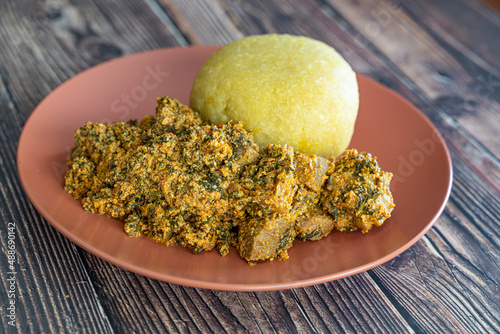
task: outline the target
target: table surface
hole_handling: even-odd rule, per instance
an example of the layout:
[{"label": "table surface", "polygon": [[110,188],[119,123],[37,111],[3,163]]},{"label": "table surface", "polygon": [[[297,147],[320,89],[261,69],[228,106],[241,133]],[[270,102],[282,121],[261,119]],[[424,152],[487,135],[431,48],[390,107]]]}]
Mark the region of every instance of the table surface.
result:
[{"label": "table surface", "polygon": [[[418,1],[320,0],[251,1],[235,0],[164,0],[0,1],[0,139],[1,145],[0,168],[0,241],[2,249],[0,295],[2,331],[103,333],[142,332],[372,332],[487,333],[500,332],[500,254],[499,250],[500,182],[500,15],[475,0]],[[138,275],[108,263],[80,248],[61,235],[34,209],[21,187],[16,168],[16,148],[24,124],[40,101],[63,82],[86,69],[110,59],[146,50],[185,45],[222,44],[243,36],[263,33],[285,33],[308,36],[330,44],[346,57],[355,70],[380,82],[401,94],[424,112],[444,137],[452,157],[454,177],[451,195],[444,211],[432,229],[412,247],[392,260],[369,271],[328,283],[283,291],[253,292],[214,291],[170,284]],[[9,280],[8,231],[15,223],[15,281]],[[15,301],[14,327],[9,324],[9,306]]]}]

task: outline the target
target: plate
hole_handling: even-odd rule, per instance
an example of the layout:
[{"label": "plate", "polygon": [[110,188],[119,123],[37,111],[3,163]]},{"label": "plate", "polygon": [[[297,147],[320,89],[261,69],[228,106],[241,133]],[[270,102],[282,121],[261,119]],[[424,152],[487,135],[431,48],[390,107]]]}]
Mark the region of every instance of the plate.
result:
[{"label": "plate", "polygon": [[65,161],[73,144],[74,131],[88,121],[103,122],[139,119],[148,114],[154,114],[156,97],[166,95],[177,98],[184,103],[188,103],[191,86],[197,72],[203,63],[218,47],[212,46],[162,49],[128,56],[107,62],[92,68],[72,78],[57,88],[38,105],[24,126],[19,142],[17,155],[18,173],[26,193],[37,210],[61,233],[82,248],[111,263],[136,273],[167,282],[202,288],[239,291],[288,289],[331,281],[365,271],[393,258],[411,246],[427,232],[442,212],[450,192],[452,176],[451,161],[444,141],[429,120],[417,109],[398,94],[362,75],[358,75],[360,94],[360,108],[354,135],[350,146],[376,155],[382,168],[394,174],[392,189],[396,206],[392,216],[381,226],[364,235],[359,232],[334,232],[320,241],[295,241],[289,252],[290,260],[267,262],[250,267],[232,248],[228,256],[222,257],[215,251],[193,255],[188,249],[178,246],[167,247],[143,237],[127,237],[120,221],[86,212],[77,200],[63,190],[63,178],[66,170]]}]

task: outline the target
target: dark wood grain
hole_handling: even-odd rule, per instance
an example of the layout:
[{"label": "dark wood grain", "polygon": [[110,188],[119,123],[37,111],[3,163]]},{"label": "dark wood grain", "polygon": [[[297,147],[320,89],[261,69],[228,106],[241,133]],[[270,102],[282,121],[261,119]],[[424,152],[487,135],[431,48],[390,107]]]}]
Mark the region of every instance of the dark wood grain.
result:
[{"label": "dark wood grain", "polygon": [[[82,2],[62,1],[4,1],[0,3],[0,143],[0,186],[1,248],[6,252],[9,221],[16,224],[16,328],[20,333],[59,332],[98,333],[205,332],[293,332],[402,333],[415,332],[500,333],[500,223],[500,116],[500,16],[477,1],[411,1],[407,2],[354,0],[344,1],[315,0],[255,1],[229,0],[129,0],[123,1],[95,0]],[[17,143],[23,125],[37,104],[62,82],[89,67],[123,55],[163,47],[193,44],[222,44],[243,36],[261,33],[287,33],[309,36],[323,41],[337,48],[358,72],[368,75],[400,93],[422,110],[438,128],[447,142],[454,163],[454,183],[449,203],[435,226],[416,244],[398,257],[370,271],[330,283],[284,291],[247,293],[215,291],[185,287],[149,279],[112,265],[79,248],[60,235],[33,208],[23,191],[17,176],[15,158]],[[8,309],[9,267],[6,255],[0,263],[0,305],[3,313]],[[2,332],[14,330],[3,320]]]},{"label": "dark wood grain", "polygon": [[482,2],[486,4],[491,7],[491,8],[496,10],[496,11],[500,13],[500,1],[496,0],[482,0]]},{"label": "dark wood grain", "polygon": [[[6,258],[2,258],[0,276],[2,284],[1,301],[2,310],[6,311],[10,301],[15,299],[16,323],[27,331],[36,332],[50,332],[60,328],[70,332],[78,332],[84,329],[90,332],[110,332],[110,326],[96,297],[96,293],[76,250],[76,246],[64,238],[39,216],[22,192],[20,183],[17,177],[15,156],[16,140],[19,136],[21,128],[19,117],[4,83],[0,87],[0,101],[3,109],[0,114],[2,151],[2,158],[0,162],[0,172],[1,188],[0,197],[2,230],[0,243],[6,257],[8,244],[7,230],[12,225],[15,245],[15,259],[13,263],[8,263]],[[6,317],[2,313],[2,325],[4,333],[11,330]],[[8,279],[13,279],[15,289],[11,289]],[[15,298],[7,297],[13,293]]]}]

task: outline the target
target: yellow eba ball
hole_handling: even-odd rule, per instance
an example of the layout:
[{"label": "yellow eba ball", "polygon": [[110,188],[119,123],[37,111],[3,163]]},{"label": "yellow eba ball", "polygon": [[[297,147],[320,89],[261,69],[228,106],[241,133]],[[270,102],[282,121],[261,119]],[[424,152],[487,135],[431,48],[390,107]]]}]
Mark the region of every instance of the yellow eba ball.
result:
[{"label": "yellow eba ball", "polygon": [[196,77],[190,97],[190,106],[201,114],[202,118],[213,123],[224,123],[230,121],[243,121],[245,127],[254,131],[254,138],[261,149],[271,143],[291,146],[304,153],[320,155],[327,158],[340,155],[348,146],[353,133],[359,105],[359,96],[356,75],[348,63],[333,48],[322,42],[305,37],[286,35],[255,35],[234,41],[221,48],[205,62]]}]

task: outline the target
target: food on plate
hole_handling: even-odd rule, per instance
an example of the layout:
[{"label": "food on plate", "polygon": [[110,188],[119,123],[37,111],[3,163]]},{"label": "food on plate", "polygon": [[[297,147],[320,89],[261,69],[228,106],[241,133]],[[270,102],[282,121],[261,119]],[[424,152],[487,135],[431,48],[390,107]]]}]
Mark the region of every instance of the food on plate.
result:
[{"label": "food on plate", "polygon": [[363,232],[367,232],[373,226],[379,226],[389,217],[394,206],[389,186],[393,174],[382,171],[374,158],[368,152],[359,153],[355,150],[348,150],[345,155],[339,158],[335,163],[330,165],[327,171],[328,178],[325,184],[325,189],[321,201],[323,208],[336,219],[336,228],[341,231],[359,229]]},{"label": "food on plate", "polygon": [[302,36],[280,35],[255,35],[231,42],[220,49],[206,61],[198,73],[193,86],[190,99],[190,106],[201,114],[202,118],[216,124],[231,121],[243,121],[246,127],[253,130],[255,141],[262,150],[270,144],[288,145],[306,154],[313,154],[328,158],[339,155],[347,148],[352,137],[359,104],[359,94],[355,72],[339,53],[325,43]]},{"label": "food on plate", "polygon": [[223,255],[227,254],[231,246],[235,247],[242,258],[253,264],[263,260],[286,259],[294,239],[319,240],[334,230],[360,230],[365,233],[373,226],[379,226],[389,216],[394,205],[389,187],[392,174],[381,171],[375,158],[368,154],[350,150],[335,162],[315,155],[302,153],[289,146],[272,144],[260,150],[250,133],[240,123],[210,124],[202,121],[197,113],[172,98],[158,98],[156,116],[146,116],[142,121],[128,121],[106,124],[89,122],[75,132],[75,145],[67,161],[68,169],[65,179],[65,189],[83,204],[85,210],[123,220],[125,224],[124,229],[131,236],[145,236],[162,244],[187,246],[195,253],[216,249]]}]

